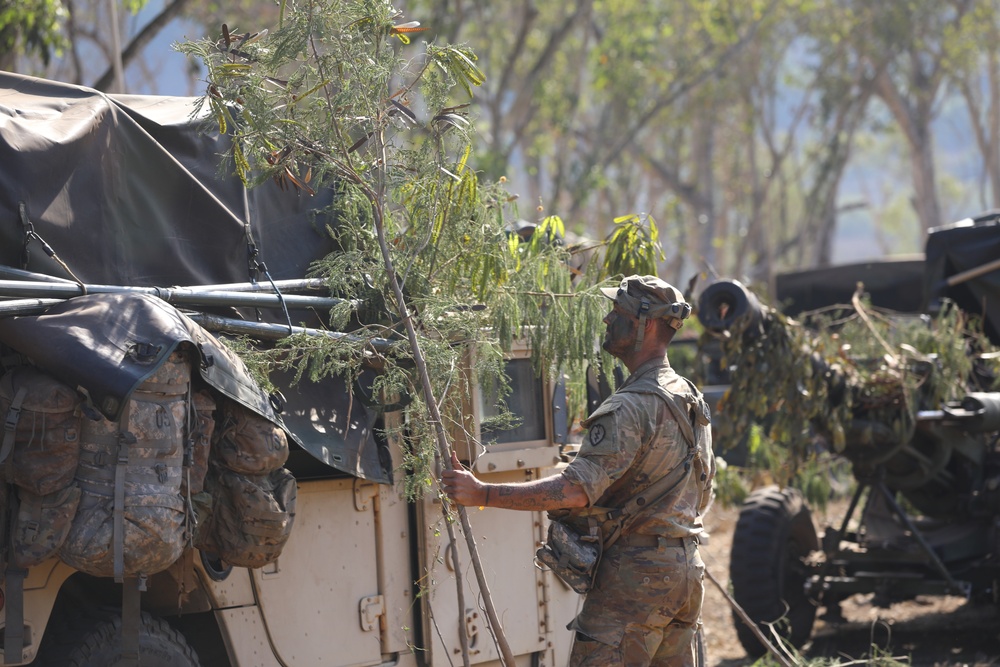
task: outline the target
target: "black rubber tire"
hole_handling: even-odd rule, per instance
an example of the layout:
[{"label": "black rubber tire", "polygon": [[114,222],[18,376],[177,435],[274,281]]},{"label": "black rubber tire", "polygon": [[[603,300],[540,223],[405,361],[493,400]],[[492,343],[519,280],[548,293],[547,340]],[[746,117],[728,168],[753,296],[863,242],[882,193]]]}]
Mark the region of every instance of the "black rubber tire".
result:
[{"label": "black rubber tire", "polygon": [[[734,599],[758,625],[768,639],[772,636],[771,623],[783,638],[798,649],[810,638],[817,610],[803,589],[810,571],[803,559],[820,546],[810,510],[797,489],[770,486],[753,491],[742,506],[733,537],[730,568],[730,575]],[[755,658],[763,655],[766,649],[734,610],[733,617],[739,640],[749,656]]]},{"label": "black rubber tire", "polygon": [[[141,616],[140,643],[140,664],[144,667],[200,667],[200,662],[194,650],[179,632],[173,629],[166,621],[143,612]],[[69,667],[115,667],[121,656],[121,616],[114,616],[95,626],[72,652],[65,664]]]}]

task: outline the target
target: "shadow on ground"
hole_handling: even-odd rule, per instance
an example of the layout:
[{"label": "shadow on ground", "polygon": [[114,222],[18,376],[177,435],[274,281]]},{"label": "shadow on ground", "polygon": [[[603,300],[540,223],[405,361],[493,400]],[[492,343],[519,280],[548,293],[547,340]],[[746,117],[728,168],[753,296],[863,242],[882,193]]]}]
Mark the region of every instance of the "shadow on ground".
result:
[{"label": "shadow on ground", "polygon": [[[901,662],[917,667],[1000,667],[1000,614],[994,605],[967,604],[947,613],[931,612],[901,620],[892,617],[890,609],[883,616],[880,610],[872,610],[874,618],[868,621],[852,621],[839,624],[818,623],[811,640],[804,648],[802,655],[807,661],[821,658],[838,659],[843,663],[866,665],[874,657],[893,657]],[[713,662],[709,655],[711,667],[747,667],[754,662],[749,659],[727,659]]]}]

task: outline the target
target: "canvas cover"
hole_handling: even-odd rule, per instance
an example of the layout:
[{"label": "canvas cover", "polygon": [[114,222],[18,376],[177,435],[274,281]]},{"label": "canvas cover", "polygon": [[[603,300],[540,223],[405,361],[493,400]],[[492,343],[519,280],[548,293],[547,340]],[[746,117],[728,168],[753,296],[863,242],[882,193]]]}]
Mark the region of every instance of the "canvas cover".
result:
[{"label": "canvas cover", "polygon": [[[249,190],[223,166],[229,139],[206,125],[193,97],[110,96],[87,88],[0,72],[0,264],[65,279],[72,277],[44,251],[43,240],[82,282],[89,284],[158,287],[210,285],[267,280],[264,271],[275,280],[304,278],[311,263],[334,249],[325,228],[330,222],[320,213],[329,203],[329,195],[309,196],[268,184]],[[373,435],[377,412],[350,398],[347,384],[332,378],[318,385],[279,386],[286,399],[282,420],[297,438],[288,462],[294,473],[297,463],[312,476],[342,472],[383,483],[391,482],[391,466]],[[30,317],[2,318],[2,328],[13,338],[0,340],[31,357],[52,358],[52,331],[65,328],[55,317],[87,308],[72,299],[48,312],[48,334],[32,326]],[[196,338],[186,324],[160,311],[160,328],[135,312],[128,325],[162,342],[161,356],[180,342]],[[140,372],[116,371],[98,380],[102,412],[113,413],[123,397],[143,379]],[[107,366],[111,357],[70,335],[61,339],[81,356],[79,375],[91,376],[92,366]],[[222,314],[269,322],[285,322],[281,312],[230,309]],[[227,379],[227,394],[252,407],[260,399],[236,395],[246,379],[237,374]],[[311,326],[318,323],[310,313],[292,311],[291,321]],[[99,338],[108,343],[116,336],[104,330]],[[17,345],[31,345],[32,351],[18,349]]]},{"label": "canvas cover", "polygon": [[776,299],[783,313],[793,317],[803,312],[815,310],[839,304],[850,304],[859,283],[863,284],[865,292],[874,306],[904,313],[920,313],[923,307],[923,279],[925,264],[922,256],[909,256],[877,260],[778,274],[775,279]]},{"label": "canvas cover", "polygon": [[[926,291],[929,309],[934,310],[943,298],[950,299],[966,312],[982,318],[984,331],[994,345],[1000,345],[1000,263],[1000,211],[994,210],[932,230],[926,243]],[[961,274],[968,272],[970,277],[974,269],[983,269],[982,274],[966,279]]]}]

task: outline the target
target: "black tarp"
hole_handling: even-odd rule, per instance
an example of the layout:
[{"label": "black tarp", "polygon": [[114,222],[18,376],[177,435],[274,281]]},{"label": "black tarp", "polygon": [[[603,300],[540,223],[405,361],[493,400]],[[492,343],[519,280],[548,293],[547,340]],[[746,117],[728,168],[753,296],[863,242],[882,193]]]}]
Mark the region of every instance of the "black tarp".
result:
[{"label": "black tarp", "polygon": [[[311,263],[333,250],[322,212],[330,201],[267,184],[247,191],[238,179],[221,168],[230,140],[205,126],[194,97],[110,96],[87,88],[0,72],[0,264],[64,278],[70,277],[26,232],[38,234],[83,283],[153,287],[218,284],[263,280],[261,265],[274,280],[304,278]],[[303,385],[281,389],[288,400],[283,417],[311,456],[339,471],[380,482],[391,482],[391,468],[374,439],[376,412],[351,399],[344,383],[331,380],[320,386]],[[285,322],[281,313],[242,311],[241,316],[271,322]],[[314,313],[291,312],[293,323],[316,326]]]},{"label": "black tarp", "polygon": [[[989,267],[1000,260],[1000,211],[994,210],[933,230],[929,234],[925,252],[927,265],[926,280],[927,307],[933,311],[943,298],[950,299],[966,312],[981,317],[985,333],[995,345],[1000,345],[1000,265]],[[963,278],[961,274],[981,268],[987,269],[980,275]]]},{"label": "black tarp", "polygon": [[780,274],[776,275],[776,292],[777,302],[782,311],[790,316],[835,305],[849,304],[860,283],[874,306],[905,313],[919,313],[923,307],[924,258],[920,256],[911,256],[869,261]]},{"label": "black tarp", "polygon": [[152,296],[129,294],[94,294],[72,298],[51,307],[42,315],[0,318],[0,341],[34,360],[39,367],[70,386],[83,391],[95,408],[111,421],[119,420],[126,400],[138,386],[166,361],[170,354],[182,344],[187,343],[194,354],[192,360],[203,379],[217,390],[276,423],[281,424],[268,397],[252,379],[241,360],[213,336],[167,303]]}]

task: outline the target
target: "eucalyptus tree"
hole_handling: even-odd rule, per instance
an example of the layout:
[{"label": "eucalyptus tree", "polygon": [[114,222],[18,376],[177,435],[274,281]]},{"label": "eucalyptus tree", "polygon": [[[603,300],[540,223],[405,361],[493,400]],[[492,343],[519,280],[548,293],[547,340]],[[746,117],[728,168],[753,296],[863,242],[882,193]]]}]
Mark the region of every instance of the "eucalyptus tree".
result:
[{"label": "eucalyptus tree", "polygon": [[[175,17],[188,0],[173,0],[141,31],[127,48],[120,43],[122,30],[115,27],[127,16],[134,15],[146,5],[146,0],[7,0],[0,9],[0,68],[85,85],[96,85],[101,89],[109,89],[113,80],[112,69],[118,64],[127,64],[137,56],[152,37]],[[103,78],[99,74],[107,70]]]},{"label": "eucalyptus tree", "polygon": [[913,206],[923,234],[930,228],[943,223],[937,183],[937,165],[935,160],[933,122],[940,111],[948,79],[953,67],[953,55],[969,36],[970,22],[965,19],[977,4],[972,0],[909,0],[905,2],[877,3],[853,0],[849,2],[829,2],[827,8],[840,14],[849,29],[840,35],[866,69],[865,74],[872,82],[875,94],[885,106],[907,142],[913,189]]},{"label": "eucalyptus tree", "polygon": [[984,209],[1000,207],[1000,56],[994,48],[982,48],[983,44],[992,45],[1000,41],[1000,4],[995,0],[984,0],[975,4],[971,11],[963,17],[962,33],[965,37],[952,43],[952,60],[955,65],[951,81],[959,92],[964,102],[973,136],[982,160],[982,175],[980,183],[980,207]]},{"label": "eucalyptus tree", "polygon": [[54,54],[58,54],[68,44],[62,28],[68,16],[66,7],[61,0],[7,0],[0,9],[0,69],[15,71],[20,56],[37,57],[43,65],[47,65]]},{"label": "eucalyptus tree", "polygon": [[658,0],[653,2],[581,0],[565,3],[447,3],[415,0],[411,4],[438,12],[429,24],[454,37],[488,45],[480,57],[503,74],[486,82],[481,105],[488,151],[477,165],[489,172],[518,178],[513,187],[529,200],[561,215],[572,228],[600,238],[608,235],[613,219],[627,212],[645,212],[666,223],[664,233],[669,239],[666,272],[682,280],[686,257],[701,257],[710,265],[718,248],[711,148],[715,122],[725,122],[726,100],[696,93],[722,76],[777,0],[747,2]]},{"label": "eucalyptus tree", "polygon": [[842,3],[817,3],[797,17],[792,25],[803,36],[799,51],[806,62],[801,64],[799,76],[811,92],[809,133],[802,145],[802,171],[809,176],[803,184],[800,230],[798,236],[788,237],[784,245],[775,251],[793,266],[826,266],[832,262],[832,247],[840,211],[840,186],[851,160],[859,133],[872,129],[870,119],[870,102],[875,92],[870,61],[853,47],[852,36],[858,28],[855,14],[844,9]]}]

